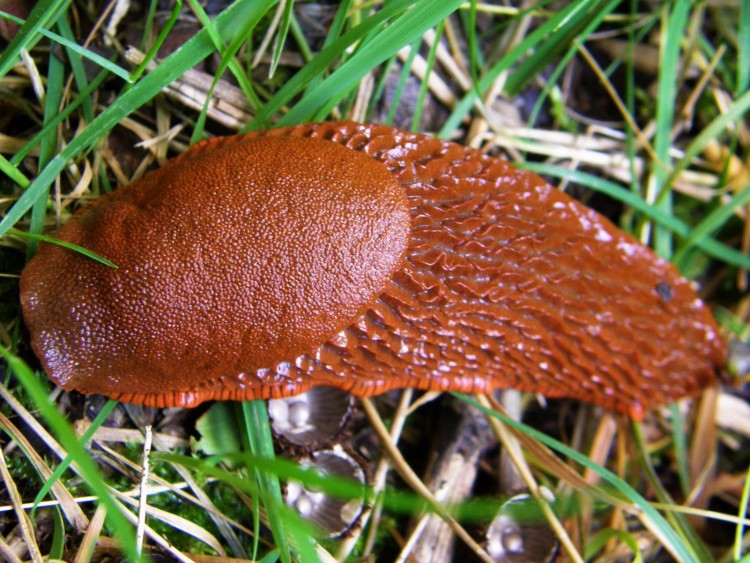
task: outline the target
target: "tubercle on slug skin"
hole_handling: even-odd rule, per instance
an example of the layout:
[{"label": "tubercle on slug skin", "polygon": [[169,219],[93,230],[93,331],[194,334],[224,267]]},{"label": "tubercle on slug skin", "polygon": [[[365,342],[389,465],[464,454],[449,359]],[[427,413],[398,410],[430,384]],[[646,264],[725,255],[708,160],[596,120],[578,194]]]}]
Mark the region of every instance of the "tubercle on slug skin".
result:
[{"label": "tubercle on slug skin", "polygon": [[[541,178],[470,148],[382,126],[343,122],[302,125],[204,142],[165,165],[177,170],[187,160],[250,139],[288,138],[321,139],[344,146],[380,162],[404,189],[408,203],[410,229],[408,249],[381,293],[346,326],[335,328],[312,350],[253,369],[201,379],[206,365],[158,366],[165,376],[172,370],[188,370],[179,376],[191,384],[170,389],[170,377],[153,377],[154,367],[132,360],[127,374],[119,366],[99,382],[69,381],[62,386],[88,392],[98,392],[123,401],[161,406],[192,406],[211,399],[242,400],[293,395],[316,385],[332,385],[364,397],[400,387],[475,392],[511,387],[555,397],[570,397],[589,401],[639,420],[650,407],[694,394],[712,383],[725,362],[725,348],[711,315],[672,266],[594,212],[547,185]],[[218,345],[208,364],[223,353]],[[235,162],[239,175],[245,163]],[[271,327],[283,335],[285,327]]]}]

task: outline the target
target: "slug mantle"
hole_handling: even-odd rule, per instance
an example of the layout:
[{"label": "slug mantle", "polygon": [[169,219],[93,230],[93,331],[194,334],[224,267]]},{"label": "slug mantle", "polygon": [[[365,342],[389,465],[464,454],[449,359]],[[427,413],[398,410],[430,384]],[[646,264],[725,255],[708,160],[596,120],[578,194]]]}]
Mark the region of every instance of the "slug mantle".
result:
[{"label": "slug mantle", "polygon": [[639,419],[648,408],[695,393],[713,383],[727,356],[714,321],[689,284],[671,265],[606,220],[533,175],[470,148],[382,126],[341,122],[304,125],[206,141],[133,183],[93,202],[52,235],[95,251],[120,266],[116,271],[58,246],[43,244],[21,277],[21,300],[33,347],[51,378],[62,387],[155,406],[192,406],[211,399],[249,399],[288,396],[318,385],[331,385],[364,397],[400,387],[478,392],[507,387],[588,401]]}]

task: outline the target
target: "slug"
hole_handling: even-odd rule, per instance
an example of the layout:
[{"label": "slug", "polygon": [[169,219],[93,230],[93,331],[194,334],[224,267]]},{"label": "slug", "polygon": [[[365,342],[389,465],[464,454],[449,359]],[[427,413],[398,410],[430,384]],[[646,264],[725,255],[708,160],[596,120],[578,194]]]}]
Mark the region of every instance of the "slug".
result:
[{"label": "slug", "polygon": [[20,283],[23,314],[33,348],[51,378],[61,387],[159,407],[194,406],[209,400],[245,400],[289,396],[319,385],[333,386],[363,397],[405,387],[478,393],[510,388],[591,402],[638,420],[652,407],[691,395],[714,383],[726,360],[726,349],[711,314],[674,267],[601,216],[545,183],[541,178],[471,148],[378,125],[339,122],[308,124],[205,141],[131,184],[100,197],[79,211],[52,236],[83,246],[115,262],[115,270],[58,245],[43,244],[23,272]]}]

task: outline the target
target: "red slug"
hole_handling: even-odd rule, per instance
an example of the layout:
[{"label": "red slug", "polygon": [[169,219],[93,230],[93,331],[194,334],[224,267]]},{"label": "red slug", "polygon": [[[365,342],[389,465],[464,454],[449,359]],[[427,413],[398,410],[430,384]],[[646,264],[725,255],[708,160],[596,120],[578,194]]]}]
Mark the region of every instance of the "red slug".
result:
[{"label": "red slug", "polygon": [[21,277],[21,301],[33,348],[52,379],[61,387],[154,406],[193,406],[212,399],[245,400],[293,395],[317,385],[333,386],[363,397],[402,387],[479,393],[510,387],[556,397],[580,398],[639,419],[648,408],[693,394],[713,383],[727,356],[712,315],[674,268],[604,218],[546,184],[541,178],[473,149],[383,126],[341,122],[304,125],[205,141],[128,186],[101,197],[74,215],[54,236],[84,246],[119,265],[115,270],[62,247],[43,244]]}]

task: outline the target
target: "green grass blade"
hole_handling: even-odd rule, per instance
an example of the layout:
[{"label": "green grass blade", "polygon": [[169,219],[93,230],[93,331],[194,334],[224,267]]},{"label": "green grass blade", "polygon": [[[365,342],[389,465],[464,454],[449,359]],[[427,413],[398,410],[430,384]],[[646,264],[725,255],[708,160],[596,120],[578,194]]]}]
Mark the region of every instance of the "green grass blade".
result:
[{"label": "green grass blade", "polygon": [[704,218],[693,230],[680,246],[678,250],[673,257],[673,261],[680,269],[684,270],[687,265],[687,254],[693,247],[698,246],[714,232],[720,229],[734,215],[735,211],[747,205],[750,201],[750,185],[735,196],[730,202],[715,209]]},{"label": "green grass blade", "polygon": [[[220,461],[235,467],[243,464],[247,467],[258,469],[286,480],[293,480],[303,484],[306,488],[318,491],[339,499],[363,499],[368,505],[381,500],[384,507],[405,515],[413,514],[425,510],[434,511],[428,502],[416,493],[397,491],[386,491],[376,494],[372,488],[353,479],[340,477],[329,474],[324,475],[314,469],[303,468],[293,460],[281,458],[270,459],[249,454],[238,453],[199,460],[176,454],[159,453],[158,458],[189,467],[234,484],[236,479],[242,479],[233,473],[213,468],[214,463]],[[453,505],[446,504],[448,513],[459,515],[463,521],[477,523],[493,517],[502,501],[496,498],[475,498]],[[244,478],[243,490],[254,496],[263,496],[266,492],[257,488],[255,482]],[[282,512],[285,520],[299,518],[294,511],[284,504]],[[311,526],[307,531],[308,535],[313,536]]]},{"label": "green grass blade", "polygon": [[[163,25],[156,39],[146,53],[143,60],[136,69],[133,74],[132,82],[136,82],[146,70],[155,57],[181,13],[182,7],[182,0],[176,0],[169,18],[167,22]],[[156,7],[156,0],[152,0],[149,10],[146,29],[144,32],[144,42],[150,35],[149,29],[152,24]]]},{"label": "green grass blade", "polygon": [[619,541],[626,545],[631,551],[633,555],[632,563],[643,563],[643,557],[636,539],[633,535],[622,530],[608,529],[604,529],[594,535],[586,545],[585,552],[585,559],[592,562],[599,551],[605,548],[606,544],[613,540]]},{"label": "green grass blade", "polygon": [[0,171],[4,173],[5,175],[22,188],[27,188],[32,182],[18,169],[17,165],[8,160],[2,155],[0,155]]},{"label": "green grass blade", "polygon": [[393,125],[394,119],[402,98],[404,90],[411,72],[411,68],[414,59],[419,50],[421,41],[417,41],[410,46],[409,53],[401,69],[398,82],[394,90],[391,98],[388,102],[388,111],[385,120],[385,124],[389,125]]},{"label": "green grass blade", "polygon": [[[667,511],[666,518],[671,524],[671,528],[676,534],[679,530],[679,536],[683,539],[684,545],[695,553],[689,560],[704,563],[711,563],[715,560],[688,521],[684,514],[674,511]],[[662,504],[674,504],[673,500],[662,483],[657,476],[650,457],[646,454],[646,446],[640,423],[631,422],[631,431],[636,443],[635,454],[643,470],[657,497]]]},{"label": "green grass blade", "polygon": [[[70,36],[64,36],[41,27],[38,31],[41,35],[59,44],[82,58],[85,58],[104,69],[128,82],[133,81],[129,72],[118,65],[98,54],[77,44]],[[6,12],[0,10],[0,18],[7,20],[20,25],[25,24],[24,20]],[[58,26],[65,25],[69,28],[65,19],[59,19],[56,23]]]},{"label": "green grass blade", "polygon": [[[685,36],[691,2],[687,0],[679,0],[673,3],[663,4],[662,26],[660,36],[660,48],[659,67],[656,102],[655,130],[653,146],[657,159],[652,170],[653,178],[653,188],[647,199],[654,201],[661,211],[671,214],[672,200],[671,193],[666,183],[671,162],[670,151],[672,147],[672,132],[676,103],[676,97],[682,41]],[[657,225],[654,231],[654,248],[659,255],[667,259],[671,258],[673,244],[670,231]]]},{"label": "green grass blade", "polygon": [[[76,50],[70,49],[66,49],[75,82],[79,92],[85,91],[90,83],[81,57]],[[81,103],[83,114],[87,122],[91,123],[95,116],[95,112],[93,96],[88,95],[84,97]],[[64,36],[72,39],[74,35],[66,19],[62,18],[58,21],[58,27]],[[59,106],[54,113],[48,117],[52,118],[59,112]]]},{"label": "green grass blade", "polygon": [[67,537],[64,520],[61,511],[59,507],[55,507],[52,511],[54,526],[52,537],[52,541],[47,558],[48,561],[62,560],[65,552],[66,537]]},{"label": "green grass blade", "polygon": [[190,0],[191,5],[212,41],[217,52],[220,53],[221,59],[219,66],[215,72],[213,81],[207,92],[204,105],[191,137],[191,144],[197,143],[203,136],[204,127],[210,105],[213,101],[213,93],[225,70],[229,67],[253,109],[259,108],[260,102],[244,72],[234,57],[245,41],[252,30],[247,28],[243,34],[236,35],[229,46],[225,45],[213,23],[200,5],[194,0]]},{"label": "green grass blade", "polygon": [[370,102],[366,111],[367,121],[372,121],[371,117],[380,103],[384,105],[383,97],[391,71],[397,59],[397,56],[393,56],[381,66],[381,71],[378,79]]},{"label": "green grass blade", "polygon": [[739,15],[738,46],[737,62],[736,95],[739,96],[746,92],[750,86],[750,0],[741,0],[740,3]]},{"label": "green grass blade", "polygon": [[[738,515],[739,521],[737,524],[735,532],[734,553],[734,557],[736,561],[742,560],[743,540],[745,533],[745,529],[743,523],[744,519],[748,513],[748,509],[750,505],[750,466],[748,466],[745,481],[742,492],[741,500],[739,504],[739,508]],[[747,554],[744,558],[748,558]]]},{"label": "green grass blade", "polygon": [[682,157],[674,163],[671,173],[664,184],[669,187],[681,172],[686,169],[711,141],[719,137],[725,129],[733,127],[734,123],[744,118],[746,113],[750,110],[750,91],[747,91],[732,104],[726,111],[715,118],[696,136],[692,139],[685,149]]},{"label": "green grass blade", "polygon": [[469,68],[471,75],[471,82],[477,96],[481,97],[481,93],[478,89],[480,69],[486,65],[479,46],[479,41],[477,35],[477,4],[476,0],[472,0],[469,6],[468,17],[466,17],[466,10],[462,11],[463,19],[468,20],[465,26],[465,32],[467,36],[469,60]]},{"label": "green grass blade", "polygon": [[685,427],[685,418],[677,404],[673,404],[669,406],[672,422],[671,433],[673,444],[673,450],[677,465],[677,470],[681,491],[684,497],[689,494],[690,484],[690,475],[688,457],[688,442]]},{"label": "green grass blade", "polygon": [[[229,68],[246,98],[255,110],[261,105],[246,74],[234,57],[237,52],[250,36],[255,26],[242,29],[241,32],[232,37],[230,43],[222,39],[221,35],[200,4],[195,0],[189,1],[204,28],[208,33],[214,45],[216,52],[220,54],[221,61],[216,73],[206,102],[207,106],[211,100],[211,93],[226,69]],[[275,0],[267,7],[270,9]]]},{"label": "green grass blade", "polygon": [[81,254],[106,266],[115,269],[119,268],[116,264],[103,257],[96,253],[76,244],[49,236],[21,231],[14,229],[9,229],[8,233],[18,237],[56,245]]},{"label": "green grass blade", "polygon": [[290,32],[293,37],[302,57],[305,62],[309,62],[314,56],[313,52],[304,34],[302,27],[299,23],[293,12],[290,23]]},{"label": "green grass blade", "polygon": [[438,25],[435,34],[435,38],[432,46],[428,54],[425,76],[420,85],[416,106],[411,126],[411,131],[417,133],[421,131],[421,122],[424,105],[429,88],[429,78],[434,69],[438,48],[443,36],[445,23],[442,20]]},{"label": "green grass blade", "polygon": [[[339,4],[328,32],[322,46],[321,53],[325,51],[337,40],[341,38],[344,26],[347,20],[347,16],[350,12],[352,0],[345,0],[339,3]],[[305,87],[305,93],[315,89],[322,79],[322,73],[318,73],[317,75],[308,81]],[[310,63],[314,57],[312,57],[306,62]],[[307,67],[307,64],[303,69]]]},{"label": "green grass blade", "polygon": [[[63,63],[54,53],[50,52],[47,76],[44,116],[44,122],[48,124],[59,111],[65,80]],[[43,168],[52,158],[57,149],[58,137],[56,128],[48,128],[46,134],[41,140],[40,153],[38,161],[39,168]],[[29,231],[32,235],[40,235],[43,230],[47,207],[47,193],[38,198],[32,208],[31,219]],[[31,258],[36,252],[39,240],[31,236],[27,248],[27,259]]]},{"label": "green grass blade", "polygon": [[40,29],[50,24],[64,12],[71,0],[39,0],[34,6],[26,21],[7,47],[0,54],[0,77],[4,76],[18,60],[22,49],[30,50],[41,37],[39,33]]},{"label": "green grass blade", "polygon": [[292,20],[294,4],[294,0],[282,0],[283,4],[283,11],[279,28],[274,39],[273,49],[271,62],[269,70],[269,78],[273,77],[278,66],[289,31]]},{"label": "green grass blade", "polygon": [[[283,518],[277,507],[283,505],[283,501],[280,484],[277,476],[256,466],[252,468],[260,490],[265,491],[268,496],[263,498],[271,530],[282,560],[286,563],[291,562],[290,546],[287,540]],[[258,457],[273,460],[275,456],[274,444],[265,401],[258,400],[242,402],[242,411],[244,416],[245,428],[251,454]]]}]

